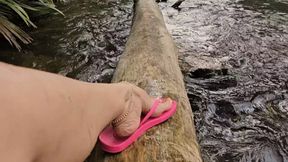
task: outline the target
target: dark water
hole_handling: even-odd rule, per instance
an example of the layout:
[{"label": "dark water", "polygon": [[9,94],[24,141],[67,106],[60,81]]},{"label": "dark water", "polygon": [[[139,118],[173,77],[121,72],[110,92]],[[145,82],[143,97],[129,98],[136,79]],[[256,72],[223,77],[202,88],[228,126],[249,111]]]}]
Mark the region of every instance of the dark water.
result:
[{"label": "dark water", "polygon": [[5,45],[1,45],[0,52],[0,61],[2,61],[26,67],[31,67],[63,75],[80,80],[91,82],[110,82],[112,76],[120,55],[122,52],[130,30],[132,15],[132,3],[127,0],[108,1],[94,0],[74,0],[58,7],[65,15],[64,17],[60,15],[41,18],[37,23],[38,29],[30,32],[31,35],[35,40],[32,45],[24,47],[22,52],[13,51],[9,49],[4,49]]},{"label": "dark water", "polygon": [[[169,8],[166,4],[161,4],[168,27],[179,47],[181,52],[180,58],[191,104],[194,111],[198,137],[202,150],[202,154],[205,161],[227,161],[256,162],[260,161],[271,162],[283,162],[288,161],[288,78],[288,1],[260,0],[246,0],[242,1],[224,0],[209,0],[205,1],[187,0],[180,7],[180,11]],[[198,66],[197,61],[203,64]],[[172,1],[168,6],[173,5]]]},{"label": "dark water", "polygon": [[[202,151],[203,159],[208,162],[238,161],[243,162],[284,162],[288,161],[288,25],[288,0],[246,0],[242,1],[230,0],[186,0],[180,7],[180,11],[170,7],[176,0],[165,3],[159,3],[163,13],[167,26],[176,42],[180,52],[179,60],[184,75],[188,93],[195,116],[198,138]],[[30,32],[35,40],[32,46],[27,47],[20,53],[3,48],[1,43],[0,61],[26,66],[61,74],[70,77],[91,82],[110,82],[113,73],[128,36],[132,15],[132,3],[128,1],[111,1],[79,1],[69,2],[60,7],[66,14],[65,18],[58,16],[45,18],[38,22],[39,29]]]}]

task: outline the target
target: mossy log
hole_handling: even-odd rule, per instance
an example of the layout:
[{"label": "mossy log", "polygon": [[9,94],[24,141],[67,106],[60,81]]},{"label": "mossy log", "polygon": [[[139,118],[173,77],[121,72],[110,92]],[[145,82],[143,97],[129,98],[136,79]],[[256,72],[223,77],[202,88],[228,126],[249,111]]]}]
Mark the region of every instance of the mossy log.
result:
[{"label": "mossy log", "polygon": [[168,96],[178,101],[178,105],[176,114],[166,122],[151,129],[147,132],[126,150],[118,154],[113,154],[103,153],[99,148],[91,156],[88,161],[91,162],[101,161],[110,162],[152,162],[156,161],[167,162],[181,161],[202,162],[196,136],[192,112],[185,89],[182,75],[178,63],[177,49],[170,35],[167,30],[161,13],[157,5],[154,0],[135,0],[135,8],[132,28],[124,53],[121,57],[112,81],[117,82],[126,81],[139,86],[152,95],[157,96]]}]

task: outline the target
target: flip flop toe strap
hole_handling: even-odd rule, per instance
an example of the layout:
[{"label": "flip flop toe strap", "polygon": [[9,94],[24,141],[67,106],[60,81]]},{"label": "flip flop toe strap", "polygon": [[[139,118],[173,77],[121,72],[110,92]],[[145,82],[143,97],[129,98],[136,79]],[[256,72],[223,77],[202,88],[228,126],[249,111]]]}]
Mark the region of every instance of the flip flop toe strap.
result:
[{"label": "flip flop toe strap", "polygon": [[152,106],[149,111],[142,120],[141,119],[140,125],[144,124],[152,115],[156,110],[158,107],[158,106],[162,101],[162,99],[158,98],[157,100],[156,98]]}]

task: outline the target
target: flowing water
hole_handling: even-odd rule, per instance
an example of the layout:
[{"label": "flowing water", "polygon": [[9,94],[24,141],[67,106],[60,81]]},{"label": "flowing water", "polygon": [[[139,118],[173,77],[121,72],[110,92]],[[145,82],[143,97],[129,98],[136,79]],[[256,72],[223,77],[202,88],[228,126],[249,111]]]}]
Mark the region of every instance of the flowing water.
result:
[{"label": "flowing water", "polygon": [[[188,93],[194,114],[198,138],[204,161],[211,162],[235,161],[244,162],[288,162],[288,45],[288,0],[282,0],[186,0],[176,9],[170,7],[176,0],[169,0],[160,4],[168,29],[171,33],[180,51],[179,60],[184,76]],[[110,82],[119,57],[122,52],[129,33],[132,15],[132,2],[122,0],[92,1],[85,0],[64,3],[60,8],[66,14],[65,18],[58,16],[48,17],[37,22],[39,29],[30,32],[35,40],[31,46],[25,47],[21,53],[3,47],[1,43],[0,60],[18,65],[35,68],[60,74],[88,82]]]},{"label": "flowing water", "polygon": [[122,52],[130,31],[131,21],[133,15],[132,8],[132,3],[127,0],[108,1],[94,0],[74,0],[57,7],[66,15],[64,17],[60,15],[45,17],[41,18],[37,23],[38,29],[29,32],[34,39],[33,44],[23,48],[22,52],[19,52],[4,48],[4,46],[0,48],[0,61],[2,61],[26,67],[31,67],[63,75],[80,80],[91,82],[110,82],[112,76],[120,55]]},{"label": "flowing water", "polygon": [[[187,0],[180,5],[178,11],[168,7],[173,3],[161,4],[167,25],[175,40],[181,52],[180,59],[182,63],[186,63],[185,68],[182,67],[192,108],[194,112],[198,138],[202,150],[203,160],[208,161],[246,161],[284,162],[288,160],[288,77],[288,1],[270,0],[245,0],[241,1],[229,0],[209,0],[205,1]],[[197,62],[203,63],[200,67]]]}]

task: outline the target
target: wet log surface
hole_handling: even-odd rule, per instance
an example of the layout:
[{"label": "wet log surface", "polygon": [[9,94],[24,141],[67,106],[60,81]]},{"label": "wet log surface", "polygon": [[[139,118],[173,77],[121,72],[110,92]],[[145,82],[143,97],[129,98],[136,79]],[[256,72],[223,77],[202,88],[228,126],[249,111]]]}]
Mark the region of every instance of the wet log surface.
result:
[{"label": "wet log surface", "polygon": [[126,150],[119,154],[110,154],[102,152],[98,147],[87,161],[125,161],[129,162],[154,161],[189,161],[198,162],[202,161],[200,155],[199,148],[196,137],[192,112],[184,85],[183,78],[178,63],[177,49],[170,35],[167,30],[161,13],[157,5],[154,0],[139,0],[135,2],[135,12],[132,29],[123,55],[121,57],[113,78],[113,82],[127,81],[143,88],[149,93],[154,96],[168,96],[178,101],[178,105],[176,114],[166,122],[149,130],[145,135],[140,138]]}]

